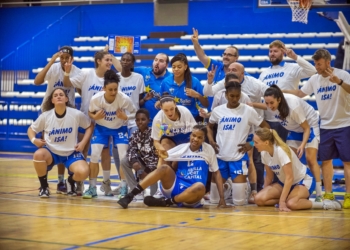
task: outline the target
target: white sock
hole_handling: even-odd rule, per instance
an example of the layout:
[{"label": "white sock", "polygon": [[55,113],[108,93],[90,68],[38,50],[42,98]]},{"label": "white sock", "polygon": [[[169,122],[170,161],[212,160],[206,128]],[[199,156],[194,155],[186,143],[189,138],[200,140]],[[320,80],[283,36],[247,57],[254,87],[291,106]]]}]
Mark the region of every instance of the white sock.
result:
[{"label": "white sock", "polygon": [[211,182],[210,195],[210,203],[214,203],[215,204],[219,202],[220,201],[220,197],[216,183]]},{"label": "white sock", "polygon": [[97,182],[97,178],[90,178],[89,181],[90,186],[92,187],[96,187]]},{"label": "white sock", "polygon": [[322,196],[322,191],[321,182],[316,182],[316,196]]},{"label": "white sock", "polygon": [[110,170],[103,170],[103,181],[105,182],[109,180],[110,178]]},{"label": "white sock", "polygon": [[64,182],[64,174],[62,175],[63,174],[58,174],[58,181],[59,183]]},{"label": "white sock", "polygon": [[121,185],[120,183],[121,187],[126,187],[127,185],[127,184],[126,180],[121,180]]},{"label": "white sock", "polygon": [[316,202],[312,201],[312,209],[323,209],[324,202]]}]

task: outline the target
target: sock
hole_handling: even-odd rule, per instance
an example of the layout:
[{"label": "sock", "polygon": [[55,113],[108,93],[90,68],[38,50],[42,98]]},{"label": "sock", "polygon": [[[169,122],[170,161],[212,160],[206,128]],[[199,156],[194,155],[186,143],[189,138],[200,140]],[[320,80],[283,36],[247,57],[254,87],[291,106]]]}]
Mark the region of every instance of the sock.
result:
[{"label": "sock", "polygon": [[75,181],[72,176],[71,174],[68,178],[68,182],[73,186],[75,182]]},{"label": "sock", "polygon": [[253,190],[257,191],[257,183],[250,183],[251,191],[255,191]]},{"label": "sock", "polygon": [[110,170],[103,170],[103,181],[105,182],[109,180],[110,178]]},{"label": "sock", "polygon": [[135,196],[141,193],[144,189],[138,184],[131,192],[131,195],[132,193],[134,197]]},{"label": "sock", "polygon": [[47,188],[48,186],[47,178],[47,174],[41,177],[38,177],[42,188]]},{"label": "sock", "polygon": [[121,180],[121,185],[120,183],[121,187],[126,187],[127,185],[126,180]]},{"label": "sock", "polygon": [[313,202],[312,200],[312,209],[323,209],[324,203],[325,202]]},{"label": "sock", "polygon": [[90,178],[89,181],[90,186],[92,187],[96,187],[97,182],[97,178]]},{"label": "sock", "polygon": [[170,198],[169,200],[169,198],[165,200],[167,205],[170,205],[177,204],[176,200],[175,202],[175,197]]},{"label": "sock", "polygon": [[63,183],[64,181],[64,174],[58,174],[58,181],[59,183]]},{"label": "sock", "polygon": [[322,193],[321,182],[316,182],[316,196],[322,196]]}]

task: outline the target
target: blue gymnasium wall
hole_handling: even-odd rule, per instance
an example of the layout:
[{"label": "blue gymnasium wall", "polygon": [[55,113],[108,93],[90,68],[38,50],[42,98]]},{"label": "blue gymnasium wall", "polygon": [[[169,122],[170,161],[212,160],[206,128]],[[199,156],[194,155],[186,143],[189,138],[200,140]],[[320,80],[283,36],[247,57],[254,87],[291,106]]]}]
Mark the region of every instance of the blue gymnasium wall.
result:
[{"label": "blue gymnasium wall", "polygon": [[[125,4],[101,5],[92,5],[80,6],[78,9],[80,17],[79,27],[77,32],[77,36],[91,36],[95,35],[104,36],[111,33],[115,33],[129,35],[147,35],[152,31],[184,31],[191,33],[192,27],[196,27],[201,34],[222,33],[269,33],[278,32],[282,33],[299,32],[315,32],[328,31],[332,32],[339,31],[338,27],[334,22],[321,18],[313,13],[317,10],[310,11],[308,24],[294,23],[291,22],[291,12],[290,8],[267,9],[262,10],[256,7],[256,0],[236,0],[232,1],[198,1],[189,3],[189,13],[188,26],[165,27],[153,27],[153,3]],[[2,58],[10,52],[16,49],[16,47],[29,39],[52,23],[73,8],[73,6],[58,6],[52,7],[0,8],[0,58]],[[350,15],[350,11],[343,8],[342,10],[349,20]],[[75,25],[64,26],[64,29],[75,29]],[[331,10],[341,10],[339,7]],[[63,38],[58,36],[57,41]],[[41,56],[39,51],[37,56]]]}]

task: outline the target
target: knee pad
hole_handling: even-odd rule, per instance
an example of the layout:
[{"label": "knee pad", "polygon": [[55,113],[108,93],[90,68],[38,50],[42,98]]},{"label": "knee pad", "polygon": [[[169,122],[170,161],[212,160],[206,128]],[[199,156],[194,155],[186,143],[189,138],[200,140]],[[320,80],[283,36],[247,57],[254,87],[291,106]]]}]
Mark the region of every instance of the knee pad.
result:
[{"label": "knee pad", "polygon": [[213,204],[218,204],[220,199],[220,198],[218,190],[216,183],[211,182],[210,193],[210,198],[209,202]]},{"label": "knee pad", "polygon": [[232,194],[233,204],[239,206],[247,204],[247,183],[232,183]]},{"label": "knee pad", "polygon": [[101,155],[101,153],[103,149],[103,144],[92,144],[91,147],[91,153],[90,162],[94,163],[98,163]]}]

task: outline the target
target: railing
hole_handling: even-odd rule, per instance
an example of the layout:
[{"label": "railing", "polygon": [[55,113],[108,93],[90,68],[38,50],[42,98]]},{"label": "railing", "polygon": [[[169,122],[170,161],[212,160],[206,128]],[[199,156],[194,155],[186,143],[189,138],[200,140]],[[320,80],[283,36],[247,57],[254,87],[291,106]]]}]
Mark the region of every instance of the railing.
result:
[{"label": "railing", "polygon": [[[1,91],[13,91],[14,84],[23,79],[28,79],[30,74],[30,70],[36,67],[42,66],[43,57],[42,59],[36,55],[51,55],[58,51],[59,47],[70,44],[73,38],[80,35],[80,7],[78,6],[72,9],[67,13],[28,40],[17,47],[15,51],[13,51],[0,60],[0,79]],[[52,44],[59,46],[53,48]]]}]

